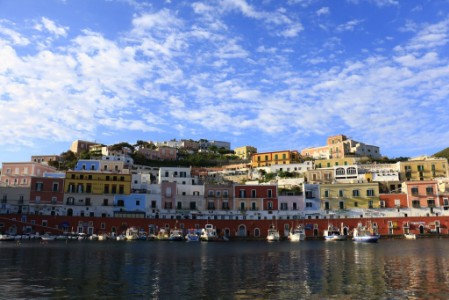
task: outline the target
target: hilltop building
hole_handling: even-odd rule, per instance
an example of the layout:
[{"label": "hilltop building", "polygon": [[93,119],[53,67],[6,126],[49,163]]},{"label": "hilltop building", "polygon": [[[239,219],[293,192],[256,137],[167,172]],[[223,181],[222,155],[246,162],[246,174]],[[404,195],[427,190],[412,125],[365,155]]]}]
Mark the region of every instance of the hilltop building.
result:
[{"label": "hilltop building", "polygon": [[344,135],[335,135],[327,138],[327,144],[324,146],[307,148],[301,151],[301,155],[305,157],[311,157],[317,159],[345,158],[346,157],[370,157],[376,159],[381,158],[380,149],[379,147],[365,144],[366,143],[359,142],[349,139]]},{"label": "hilltop building", "polygon": [[75,140],[71,145],[70,150],[76,154],[83,153],[81,152],[86,152],[90,151],[90,147],[93,146],[98,145],[98,143],[94,142],[79,140]]},{"label": "hilltop building", "polygon": [[253,154],[257,153],[257,148],[256,148],[252,146],[241,146],[243,147],[238,147],[234,149],[235,155],[237,156],[241,159],[250,159]]}]

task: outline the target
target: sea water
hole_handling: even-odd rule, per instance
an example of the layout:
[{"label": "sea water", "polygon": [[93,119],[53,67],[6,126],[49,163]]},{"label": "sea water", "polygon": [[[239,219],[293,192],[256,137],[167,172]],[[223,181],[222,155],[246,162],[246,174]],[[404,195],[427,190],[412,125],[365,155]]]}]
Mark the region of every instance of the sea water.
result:
[{"label": "sea water", "polygon": [[410,240],[381,240],[376,244],[355,243],[351,241],[338,242],[312,241],[302,241],[298,243],[282,242],[200,242],[196,243],[156,241],[55,241],[44,243],[38,241],[0,242],[0,299],[28,299],[32,298],[57,299],[283,299],[447,299],[449,295],[449,239],[432,239]]}]

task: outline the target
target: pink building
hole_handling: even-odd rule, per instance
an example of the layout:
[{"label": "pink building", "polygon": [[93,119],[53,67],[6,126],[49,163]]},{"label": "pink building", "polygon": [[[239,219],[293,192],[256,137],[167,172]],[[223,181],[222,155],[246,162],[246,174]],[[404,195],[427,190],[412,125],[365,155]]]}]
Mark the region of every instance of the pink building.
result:
[{"label": "pink building", "polygon": [[44,175],[44,173],[55,173],[58,171],[54,168],[40,163],[32,162],[13,162],[9,163],[2,163],[2,173],[0,177],[0,184],[4,186],[20,186],[27,187],[31,186],[31,177],[40,177]]},{"label": "pink building", "polygon": [[432,180],[426,181],[411,181],[403,183],[402,191],[407,194],[408,203],[409,207],[416,208],[428,208],[439,207],[440,205],[437,182]]}]

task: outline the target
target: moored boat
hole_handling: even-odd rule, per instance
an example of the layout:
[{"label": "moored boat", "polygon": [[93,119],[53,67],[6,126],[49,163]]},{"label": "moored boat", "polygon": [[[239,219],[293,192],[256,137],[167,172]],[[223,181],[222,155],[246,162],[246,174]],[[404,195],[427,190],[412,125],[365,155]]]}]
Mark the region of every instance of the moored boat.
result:
[{"label": "moored boat", "polygon": [[356,242],[376,243],[379,240],[380,236],[372,229],[370,225],[368,226],[363,226],[360,222],[356,228],[354,228],[353,235],[353,241]]},{"label": "moored boat", "polygon": [[340,230],[336,227],[335,227],[331,224],[329,224],[327,230],[324,230],[324,237],[325,241],[343,241],[347,239],[347,235],[342,234]]},{"label": "moored boat", "polygon": [[415,239],[417,238],[416,234],[412,233],[405,233],[404,236],[406,239]]},{"label": "moored boat", "polygon": [[274,225],[271,225],[269,229],[268,228],[268,233],[266,238],[268,242],[276,241],[280,241],[280,236],[279,232]]},{"label": "moored boat", "polygon": [[183,238],[182,231],[179,229],[175,228],[171,230],[170,229],[170,233],[169,240],[172,241],[184,241],[184,236]]},{"label": "moored boat", "polygon": [[41,238],[42,241],[52,241],[56,239],[56,236],[49,233],[46,233],[42,235]]},{"label": "moored boat", "polygon": [[188,242],[196,242],[200,241],[200,232],[196,229],[189,229],[185,237],[185,240]]},{"label": "moored boat", "polygon": [[202,241],[214,241],[218,240],[217,232],[215,227],[211,224],[207,224],[206,223],[205,228],[203,228],[201,232],[200,239]]},{"label": "moored boat", "polygon": [[290,230],[288,237],[289,241],[294,242],[298,242],[302,240],[305,240],[306,236],[304,227],[300,225],[298,225]]},{"label": "moored boat", "polygon": [[13,241],[15,240],[14,236],[6,234],[0,234],[0,241]]}]

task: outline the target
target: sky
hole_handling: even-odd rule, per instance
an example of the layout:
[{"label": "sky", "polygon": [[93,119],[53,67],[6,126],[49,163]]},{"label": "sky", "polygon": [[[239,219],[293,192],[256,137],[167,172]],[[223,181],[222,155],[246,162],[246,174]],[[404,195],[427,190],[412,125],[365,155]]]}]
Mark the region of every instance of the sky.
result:
[{"label": "sky", "polygon": [[69,149],[72,141],[80,139],[109,145],[122,142],[204,139],[231,142],[231,148],[250,145],[262,152],[280,150],[296,150],[325,145],[327,136],[343,134],[354,140],[380,147],[381,154],[389,157],[430,155],[449,147],[449,0],[210,0],[206,1],[70,0],[0,0],[0,162],[29,161],[32,155],[59,154]]}]

